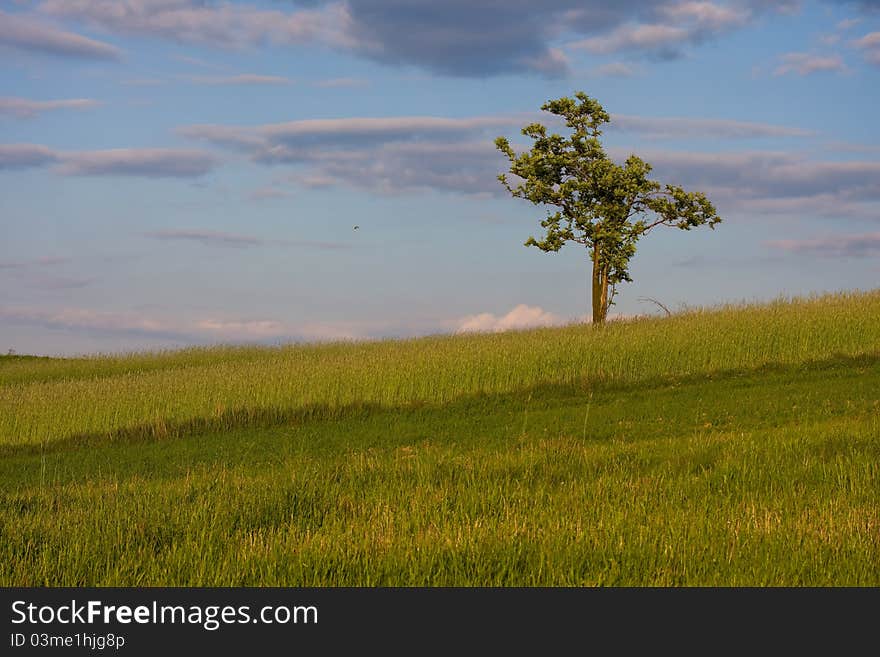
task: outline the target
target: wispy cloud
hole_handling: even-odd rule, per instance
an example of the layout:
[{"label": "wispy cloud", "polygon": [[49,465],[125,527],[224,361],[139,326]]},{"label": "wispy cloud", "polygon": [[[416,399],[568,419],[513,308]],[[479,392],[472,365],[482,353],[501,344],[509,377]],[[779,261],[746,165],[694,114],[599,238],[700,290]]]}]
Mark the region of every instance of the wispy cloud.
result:
[{"label": "wispy cloud", "polygon": [[20,169],[44,166],[57,160],[57,154],[46,146],[31,144],[0,144],[0,170],[7,169]]},{"label": "wispy cloud", "polygon": [[66,308],[51,310],[29,307],[0,307],[0,321],[31,326],[101,335],[118,335],[172,339],[177,340],[191,338],[191,334],[183,327],[173,322],[134,313],[97,311],[81,308]]},{"label": "wispy cloud", "polygon": [[117,149],[64,153],[57,156],[59,163],[56,170],[63,175],[78,176],[134,176],[152,178],[183,178],[198,177],[206,174],[216,165],[217,159],[213,156],[201,151],[182,149],[160,149]]},{"label": "wispy cloud", "polygon": [[160,230],[144,233],[148,237],[164,241],[191,241],[200,243],[207,246],[240,247],[256,246],[265,243],[260,239],[255,237],[214,231],[192,230]]},{"label": "wispy cloud", "polygon": [[121,59],[122,51],[110,44],[88,38],[78,34],[61,30],[31,18],[0,11],[0,47],[6,47],[21,51],[46,54],[55,56],[111,60]]},{"label": "wispy cloud", "polygon": [[0,322],[40,327],[89,335],[172,340],[190,344],[228,342],[320,341],[365,338],[369,335],[358,325],[350,323],[317,322],[291,323],[269,318],[228,317],[220,314],[186,319],[165,317],[127,311],[98,311],[86,308],[69,307],[57,309],[47,309],[31,307],[0,307]]},{"label": "wispy cloud", "polygon": [[203,59],[179,54],[173,54],[169,57],[175,61],[200,68],[217,71],[228,71],[226,67]]},{"label": "wispy cloud", "polygon": [[313,83],[314,86],[321,88],[350,88],[365,87],[369,85],[369,81],[361,78],[341,77],[339,78],[332,78],[320,80]]},{"label": "wispy cloud", "polygon": [[178,43],[207,45],[221,48],[234,49],[268,43],[279,45],[291,45],[312,42],[336,43],[342,41],[347,12],[344,5],[334,4],[319,8],[296,10],[289,12],[263,8],[243,3],[206,3],[195,0],[130,0],[122,4],[116,0],[46,0],[39,5],[39,10],[45,15],[82,21],[119,34],[164,38]]},{"label": "wispy cloud", "polygon": [[63,265],[70,263],[70,258],[58,256],[45,256],[29,259],[0,261],[0,275],[14,278],[16,286],[49,291],[61,291],[79,289],[92,284],[96,279],[92,277],[86,277],[65,273]]},{"label": "wispy cloud", "polygon": [[[343,144],[348,146],[370,142],[422,142],[431,138],[460,139],[477,135],[491,137],[499,130],[520,126],[525,122],[551,117],[534,113],[457,118],[415,116],[367,118],[311,119],[249,127],[214,125],[195,125],[177,129],[181,135],[227,147],[231,146],[258,150],[268,160],[280,158],[285,148],[291,151],[317,145]],[[805,137],[814,135],[813,131],[788,126],[723,119],[672,117],[648,117],[614,114],[608,128],[660,138],[666,137],[701,136],[732,139],[774,137]]]},{"label": "wispy cloud", "polygon": [[187,149],[118,149],[74,152],[56,151],[43,145],[31,144],[0,144],[0,169],[20,169],[38,167],[54,164],[54,169],[58,174],[74,176],[134,176],[152,178],[175,177],[189,178],[202,176],[210,171],[217,163],[217,157],[202,151]]},{"label": "wispy cloud", "polygon": [[683,46],[697,44],[743,26],[751,20],[752,12],[748,8],[703,1],[695,2],[686,1],[662,4],[654,14],[655,22],[647,23],[627,22],[609,32],[571,43],[569,47],[576,50],[584,50],[594,54],[610,54],[624,52],[643,52],[665,58],[673,58],[681,55]]},{"label": "wispy cloud", "polygon": [[837,235],[805,240],[781,240],[766,242],[770,247],[793,253],[827,257],[847,257],[862,258],[880,255],[880,232],[858,235]]},{"label": "wispy cloud", "polygon": [[[825,204],[830,211],[840,214],[852,207],[880,202],[880,161],[816,161],[803,154],[766,151],[721,152],[717,153],[694,152],[644,151],[639,154],[653,165],[658,179],[674,181],[706,191],[723,211],[746,210],[778,214],[807,211],[819,212]],[[624,158],[629,152],[625,149],[613,149],[612,154],[617,158]]]},{"label": "wispy cloud", "polygon": [[867,34],[853,42],[854,47],[861,51],[866,61],[874,65],[880,66],[880,31]]},{"label": "wispy cloud", "polygon": [[570,35],[574,41],[565,47],[603,53],[615,52],[664,54],[679,54],[683,47],[712,39],[747,23],[756,13],[771,8],[743,0],[728,2],[649,0],[623,0],[613,3],[596,0],[553,0],[505,3],[502,12],[499,4],[490,0],[452,0],[440,3],[402,3],[396,0],[371,0],[350,3],[350,24],[348,32],[356,52],[385,63],[414,65],[442,74],[480,77],[502,73],[527,71],[548,77],[565,76],[571,68],[564,53],[553,47],[561,34]]},{"label": "wispy cloud", "polygon": [[863,199],[847,190],[819,191],[815,193],[791,196],[782,195],[776,196],[766,194],[755,196],[737,196],[731,188],[722,188],[717,190],[711,190],[719,205],[728,211],[734,211],[751,216],[760,215],[775,215],[793,217],[814,216],[839,221],[845,219],[876,220],[880,219],[880,210],[870,198]]},{"label": "wispy cloud", "polygon": [[856,26],[862,22],[862,18],[851,18],[847,19],[843,19],[837,23],[836,28],[841,31],[845,31],[850,29]]},{"label": "wispy cloud", "polygon": [[319,181],[320,186],[341,182],[381,193],[396,193],[407,190],[442,189],[481,193],[489,188],[498,174],[489,170],[496,168],[501,159],[491,143],[500,125],[509,128],[523,123],[523,116],[453,118],[413,116],[405,117],[304,120],[246,128],[213,125],[193,126],[180,129],[181,135],[248,153],[253,161],[264,164],[308,164],[311,170],[300,179],[304,182]]},{"label": "wispy cloud", "polygon": [[780,63],[774,71],[775,76],[794,74],[805,76],[820,72],[846,72],[847,68],[841,56],[836,54],[823,56],[806,53],[786,53],[780,57]]},{"label": "wispy cloud", "polygon": [[310,240],[298,240],[276,239],[268,242],[268,243],[300,248],[326,250],[342,250],[351,248],[350,244],[339,242],[320,241]]},{"label": "wispy cloud", "polygon": [[303,186],[317,188],[346,185],[380,194],[391,195],[429,191],[455,192],[470,195],[500,194],[501,190],[497,182],[497,175],[503,162],[489,142],[454,141],[450,143],[432,142],[413,143],[393,142],[379,145],[369,149],[335,149],[330,152],[305,154],[285,149],[260,154],[255,161],[266,164],[309,163],[311,171],[295,179]]},{"label": "wispy cloud", "polygon": [[[834,31],[823,35],[819,35],[819,40],[823,45],[830,46],[836,45],[842,41],[850,30],[862,22],[862,18],[851,18],[839,21],[834,27]],[[842,0],[845,2],[849,0]]]},{"label": "wispy cloud", "polygon": [[861,143],[857,143],[842,141],[834,141],[826,143],[826,147],[830,150],[839,152],[858,153],[875,153],[880,154],[880,144]]},{"label": "wispy cloud", "polygon": [[775,138],[780,137],[809,137],[816,134],[812,131],[795,127],[724,119],[689,118],[681,117],[649,117],[614,114],[608,129],[637,133],[652,138],[676,138],[699,137],[737,139]]},{"label": "wispy cloud", "polygon": [[164,241],[173,241],[196,242],[208,247],[230,247],[241,248],[270,245],[297,247],[327,250],[343,249],[348,248],[347,244],[337,242],[279,239],[266,239],[248,235],[236,234],[218,231],[194,229],[165,229],[167,230],[150,231],[143,234],[147,237]]},{"label": "wispy cloud", "polygon": [[291,192],[277,188],[277,187],[268,186],[255,189],[248,194],[248,199],[256,201],[261,201],[271,199],[285,198],[291,196]]},{"label": "wispy cloud", "polygon": [[565,53],[554,46],[562,33],[584,38],[575,47],[597,52],[639,52],[663,55],[679,55],[683,47],[711,40],[751,22],[757,14],[792,4],[745,0],[722,2],[679,0],[623,0],[614,4],[598,0],[553,0],[505,3],[502,11],[494,0],[450,0],[435,3],[401,2],[397,0],[314,0],[294,6],[269,7],[242,3],[207,3],[196,0],[75,0],[44,0],[38,7],[43,15],[83,22],[115,34],[167,39],[175,43],[205,45],[226,49],[272,45],[320,44],[390,65],[415,66],[438,74],[477,77],[524,71],[547,77],[566,76],[571,68]]},{"label": "wispy cloud", "polygon": [[46,256],[35,259],[21,260],[12,260],[0,261],[0,269],[21,269],[35,267],[48,267],[63,264],[69,262],[69,258],[57,256]]},{"label": "wispy cloud", "polygon": [[523,115],[505,116],[481,116],[461,118],[451,118],[431,116],[412,116],[368,118],[310,119],[258,126],[251,128],[234,128],[229,126],[199,125],[181,128],[178,132],[187,137],[220,142],[231,138],[243,143],[253,143],[257,140],[273,140],[290,144],[300,143],[362,140],[415,139],[429,135],[448,134],[465,134],[505,126],[517,125],[523,121]]},{"label": "wispy cloud", "polygon": [[42,112],[63,109],[74,109],[81,110],[95,107],[99,105],[98,101],[90,99],[78,99],[46,100],[42,101],[15,97],[0,97],[0,114],[22,119],[35,117]]},{"label": "wispy cloud", "polygon": [[88,277],[61,275],[54,276],[44,275],[38,275],[29,279],[26,284],[30,287],[52,291],[59,291],[79,289],[86,287],[94,283],[96,279],[93,277]]},{"label": "wispy cloud", "polygon": [[334,187],[340,185],[345,184],[345,180],[322,174],[315,175],[313,174],[293,174],[287,177],[288,181],[297,185],[312,189],[320,189]]},{"label": "wispy cloud", "polygon": [[535,55],[522,57],[521,62],[524,70],[549,78],[554,78],[565,77],[570,71],[571,66],[569,58],[560,48],[549,47],[540,52]]},{"label": "wispy cloud", "polygon": [[638,69],[631,64],[623,62],[612,62],[600,65],[591,70],[590,74],[600,77],[622,78],[635,77],[638,73]]},{"label": "wispy cloud", "polygon": [[168,81],[158,78],[132,78],[121,81],[121,84],[125,86],[142,87],[152,87],[164,85]]},{"label": "wispy cloud", "polygon": [[670,21],[689,23],[696,29],[719,31],[741,26],[747,23],[752,16],[752,10],[747,6],[737,6],[733,4],[722,4],[705,0],[685,0],[665,4],[659,9],[658,13]]},{"label": "wispy cloud", "polygon": [[[181,135],[247,154],[255,162],[268,165],[294,165],[305,169],[291,175],[289,180],[307,187],[347,185],[380,193],[391,194],[437,190],[481,195],[502,193],[496,177],[504,165],[504,159],[492,145],[495,136],[517,130],[527,123],[552,117],[535,113],[454,118],[416,116],[369,118],[314,119],[255,126],[198,125],[179,128]],[[812,136],[813,132],[795,127],[721,119],[647,117],[615,115],[611,124],[616,130],[655,139],[704,137],[715,139],[752,139]]]},{"label": "wispy cloud", "polygon": [[671,25],[627,25],[619,28],[607,35],[592,37],[569,44],[569,48],[577,50],[585,50],[594,54],[610,54],[633,50],[657,52],[671,56],[677,56],[681,45],[688,39],[688,29]]},{"label": "wispy cloud", "polygon": [[249,339],[272,338],[283,336],[287,330],[282,322],[274,320],[230,320],[206,319],[195,322],[195,328],[211,335],[221,336],[226,339],[232,337],[240,339]]},{"label": "wispy cloud", "polygon": [[291,79],[279,76],[251,74],[240,74],[236,75],[200,76],[185,76],[182,78],[197,85],[222,86],[263,85],[289,85],[295,83]]}]

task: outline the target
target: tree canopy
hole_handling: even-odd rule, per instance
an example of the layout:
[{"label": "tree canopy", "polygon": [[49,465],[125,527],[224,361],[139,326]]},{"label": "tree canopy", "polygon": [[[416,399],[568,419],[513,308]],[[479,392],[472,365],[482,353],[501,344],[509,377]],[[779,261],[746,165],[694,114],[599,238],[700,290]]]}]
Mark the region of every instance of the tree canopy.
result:
[{"label": "tree canopy", "polygon": [[577,92],[574,98],[565,97],[548,101],[540,109],[562,117],[571,134],[567,137],[548,132],[546,127],[536,122],[526,126],[520,132],[534,142],[529,151],[517,155],[507,138],[497,137],[495,144],[510,160],[509,173],[520,180],[512,180],[504,173],[498,179],[512,195],[551,208],[540,224],[546,231],[542,238],[529,237],[525,244],[549,252],[559,251],[568,241],[585,246],[592,262],[592,298],[593,322],[604,322],[619,283],[630,280],[629,264],[640,238],[658,226],[668,226],[686,230],[705,224],[712,228],[721,221],[712,203],[700,192],[689,192],[676,185],[660,183],[649,178],[652,166],[634,154],[630,155],[622,165],[615,163],[605,151],[600,140],[602,126],[612,119],[599,102],[582,92]]}]

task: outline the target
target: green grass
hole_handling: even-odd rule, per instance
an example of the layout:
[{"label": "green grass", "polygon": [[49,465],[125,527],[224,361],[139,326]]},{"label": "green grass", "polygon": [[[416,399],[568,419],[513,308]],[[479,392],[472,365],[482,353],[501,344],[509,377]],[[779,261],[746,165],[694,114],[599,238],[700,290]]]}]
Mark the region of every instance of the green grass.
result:
[{"label": "green grass", "polygon": [[0,359],[0,585],[880,585],[880,292],[692,312],[668,319],[492,335],[280,348],[227,348],[75,359]]}]

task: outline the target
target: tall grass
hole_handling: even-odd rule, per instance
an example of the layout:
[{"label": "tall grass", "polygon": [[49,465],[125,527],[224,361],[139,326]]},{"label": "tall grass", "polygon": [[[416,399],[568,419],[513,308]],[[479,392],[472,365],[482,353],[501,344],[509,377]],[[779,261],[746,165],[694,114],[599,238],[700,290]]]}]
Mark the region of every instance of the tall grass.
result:
[{"label": "tall grass", "polygon": [[803,372],[794,367],[742,376],[596,390],[592,396],[564,386],[456,402],[442,406],[371,412],[358,417],[266,429],[241,429],[178,440],[123,444],[69,445],[46,457],[23,450],[0,461],[0,585],[154,586],[159,585],[347,586],[674,585],[880,586],[880,451],[877,392],[880,388],[880,359],[837,360]]},{"label": "tall grass", "polygon": [[440,403],[479,393],[504,393],[541,384],[618,382],[627,383],[659,377],[690,376],[729,370],[750,370],[769,364],[792,365],[839,355],[853,356],[880,352],[880,291],[873,291],[697,310],[662,319],[640,319],[601,326],[584,325],[487,335],[440,336],[408,340],[258,348],[225,347],[65,360],[16,360],[0,365],[0,445],[41,445],[72,437],[97,435],[115,437],[134,431],[149,432],[158,437],[174,435],[202,423],[219,429],[287,419],[300,412],[329,416],[350,405],[392,406],[417,402]]},{"label": "tall grass", "polygon": [[[72,359],[0,359],[0,585],[766,585],[880,585],[880,291],[695,311],[669,318],[498,334],[270,348],[230,347]],[[142,440],[183,435],[182,440]]]}]

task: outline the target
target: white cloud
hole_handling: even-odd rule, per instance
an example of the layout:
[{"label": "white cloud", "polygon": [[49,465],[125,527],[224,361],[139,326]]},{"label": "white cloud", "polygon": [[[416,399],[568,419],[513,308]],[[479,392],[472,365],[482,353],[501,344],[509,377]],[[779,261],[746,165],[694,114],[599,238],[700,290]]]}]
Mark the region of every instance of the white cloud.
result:
[{"label": "white cloud", "polygon": [[498,316],[491,313],[483,313],[464,317],[457,321],[456,332],[497,332],[511,330],[559,325],[565,323],[562,318],[539,307],[520,304],[504,315]]}]

